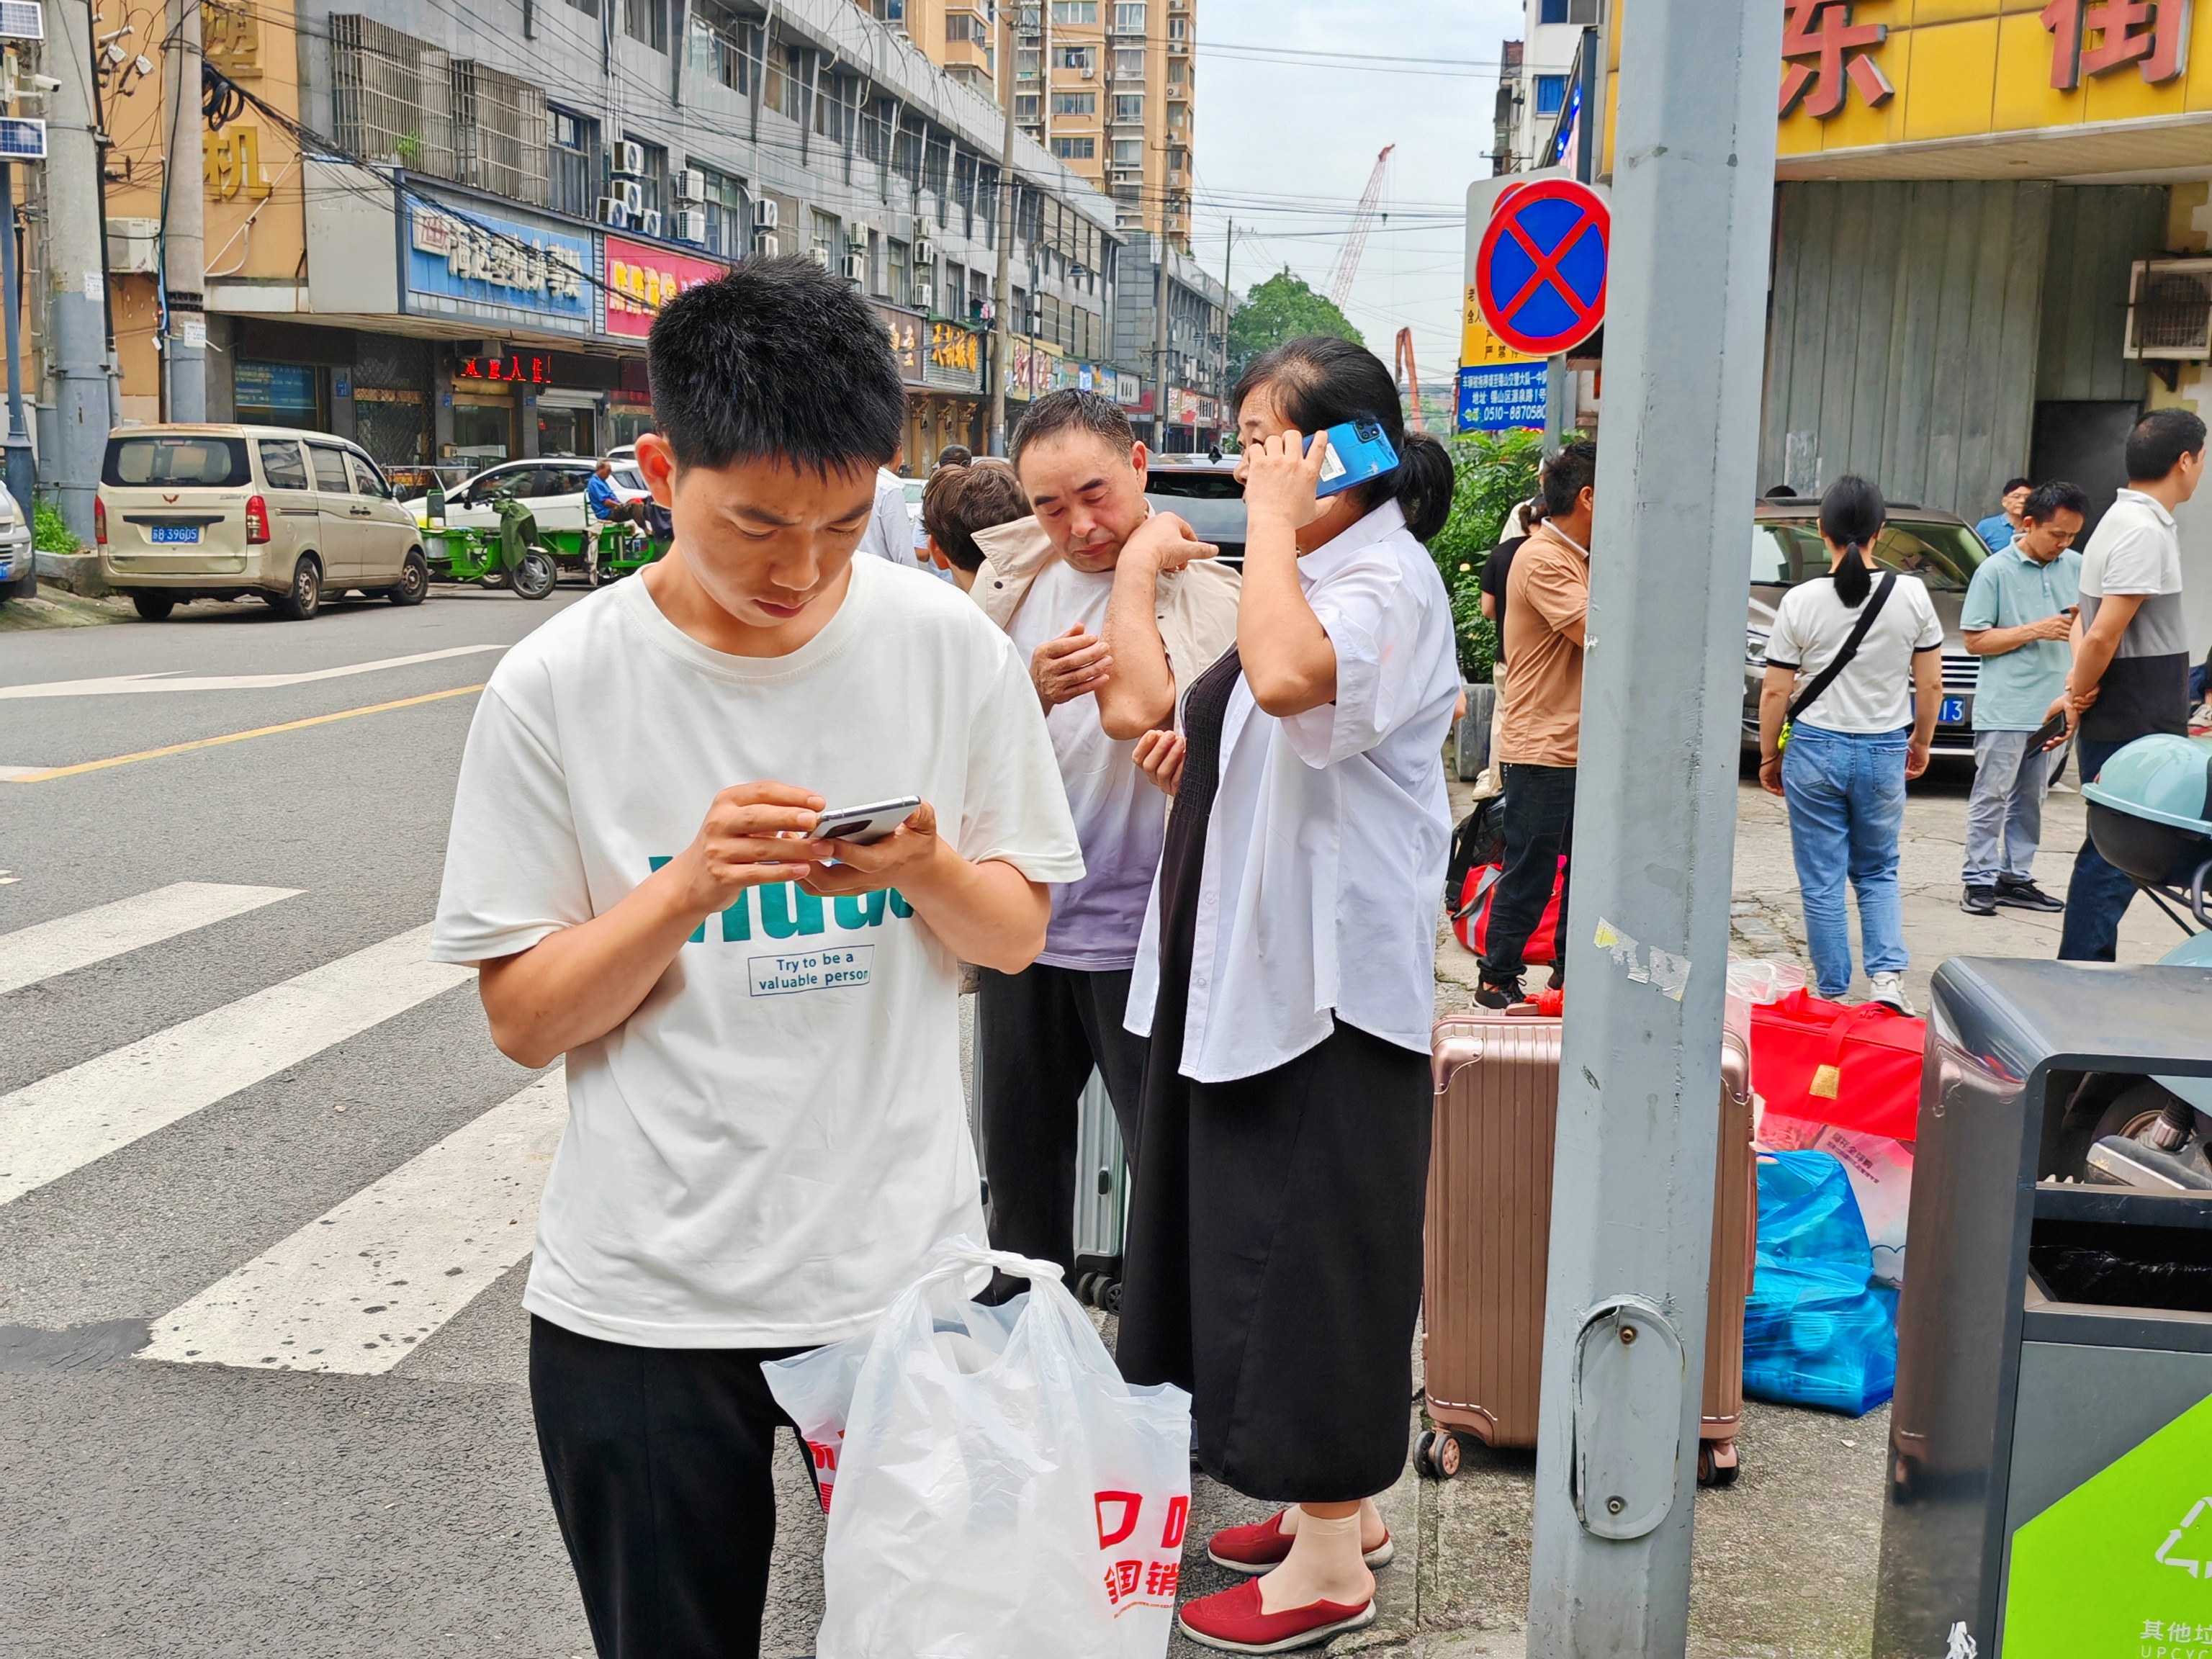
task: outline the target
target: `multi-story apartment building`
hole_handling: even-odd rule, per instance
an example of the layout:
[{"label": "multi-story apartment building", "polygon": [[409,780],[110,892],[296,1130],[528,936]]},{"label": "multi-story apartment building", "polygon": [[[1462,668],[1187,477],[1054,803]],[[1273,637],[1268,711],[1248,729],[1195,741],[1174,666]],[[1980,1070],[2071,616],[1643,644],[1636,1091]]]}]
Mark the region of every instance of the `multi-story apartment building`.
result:
[{"label": "multi-story apartment building", "polygon": [[[1152,427],[1158,446],[1170,453],[1193,453],[1217,445],[1227,424],[1226,330],[1230,296],[1221,283],[1203,270],[1190,253],[1170,243],[1168,246],[1167,392],[1164,428]],[[1152,392],[1154,322],[1158,275],[1152,258],[1159,243],[1152,235],[1132,234],[1121,250],[1117,308],[1114,319],[1114,356],[1119,363],[1139,365],[1134,402],[1124,397],[1127,411],[1142,432],[1155,417]]]},{"label": "multi-story apartment building", "polygon": [[1553,163],[1545,149],[1571,92],[1570,82],[1585,32],[1601,21],[1600,0],[1525,0],[1523,41],[1505,44],[1498,103],[1498,139],[1493,158],[1493,172],[1522,171]]},{"label": "multi-story apartment building", "polygon": [[[988,94],[846,0],[495,0],[490,10],[437,0],[204,0],[210,63],[263,101],[236,111],[191,162],[208,201],[206,317],[210,414],[313,427],[356,436],[394,470],[461,473],[511,456],[597,453],[634,436],[653,419],[643,341],[662,300],[752,255],[804,253],[863,289],[894,342],[913,392],[908,463],[921,471],[946,441],[982,442],[1004,140],[1003,112]],[[1017,326],[1029,325],[1007,368],[1014,408],[1040,390],[1104,376],[1121,242],[1114,205],[1087,177],[1017,137],[1012,265]],[[149,136],[146,154],[112,161],[109,210],[125,418],[161,416],[153,262],[135,231],[159,213],[161,76],[108,86],[110,130]]]}]

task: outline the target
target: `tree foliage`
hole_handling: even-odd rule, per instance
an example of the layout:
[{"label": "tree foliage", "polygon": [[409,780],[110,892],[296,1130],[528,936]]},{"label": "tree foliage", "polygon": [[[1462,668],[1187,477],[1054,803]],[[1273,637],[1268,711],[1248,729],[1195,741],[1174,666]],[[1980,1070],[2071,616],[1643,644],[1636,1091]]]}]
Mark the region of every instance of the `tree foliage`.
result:
[{"label": "tree foliage", "polygon": [[1334,336],[1364,344],[1364,337],[1335,305],[1286,268],[1249,289],[1243,304],[1232,313],[1229,326],[1229,372],[1232,383],[1253,359],[1269,349],[1293,337],[1311,335]]},{"label": "tree foliage", "polygon": [[1512,431],[1503,434],[1471,434],[1450,441],[1455,477],[1453,505],[1445,525],[1429,545],[1451,597],[1462,678],[1477,684],[1489,682],[1497,647],[1496,629],[1480,612],[1480,596],[1482,570],[1497,543],[1509,510],[1534,494],[1542,453],[1541,434]]}]

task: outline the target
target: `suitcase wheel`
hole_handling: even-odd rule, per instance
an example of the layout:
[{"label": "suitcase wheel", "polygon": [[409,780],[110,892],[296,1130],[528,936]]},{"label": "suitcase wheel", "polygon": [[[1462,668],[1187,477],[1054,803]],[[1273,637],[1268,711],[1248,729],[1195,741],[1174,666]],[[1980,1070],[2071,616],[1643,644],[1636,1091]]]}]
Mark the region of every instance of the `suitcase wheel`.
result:
[{"label": "suitcase wheel", "polygon": [[1091,1272],[1086,1272],[1079,1276],[1074,1286],[1077,1300],[1086,1305],[1095,1305],[1094,1297],[1100,1275]]},{"label": "suitcase wheel", "polygon": [[1118,1316],[1121,1311],[1122,1297],[1122,1283],[1117,1279],[1103,1279],[1097,1288],[1095,1305],[1103,1311]]},{"label": "suitcase wheel", "polygon": [[1418,1473],[1425,1478],[1439,1481],[1451,1480],[1461,1470],[1462,1451],[1457,1437],[1449,1432],[1431,1429],[1423,1431],[1417,1439],[1414,1450],[1414,1462]]},{"label": "suitcase wheel", "polygon": [[1701,1441],[1698,1448],[1697,1480],[1700,1486],[1725,1487],[1735,1484],[1741,1474],[1740,1458],[1735,1440],[1720,1442]]}]

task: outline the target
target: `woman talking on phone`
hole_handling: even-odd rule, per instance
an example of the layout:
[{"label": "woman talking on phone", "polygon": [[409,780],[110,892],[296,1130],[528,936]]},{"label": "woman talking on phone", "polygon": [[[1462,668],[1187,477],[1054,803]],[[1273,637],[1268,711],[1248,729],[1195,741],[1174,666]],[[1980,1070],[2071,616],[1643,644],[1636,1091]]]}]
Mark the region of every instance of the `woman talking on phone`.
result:
[{"label": "woman talking on phone", "polygon": [[[1256,1577],[1182,1607],[1182,1628],[1198,1643],[1237,1652],[1314,1645],[1373,1620],[1373,1572],[1393,1552],[1371,1497],[1396,1480],[1405,1459],[1431,1126],[1434,933],[1450,828],[1440,750],[1460,690],[1450,601],[1423,541],[1443,525],[1454,477],[1441,444],[1405,430],[1390,372],[1364,347],[1310,337],[1271,349],[1249,369],[1234,392],[1249,525],[1237,644],[1185,694],[1177,732],[1139,738],[1139,763],[1176,798],[1130,991],[1128,1024],[1152,1036],[1128,1230],[1118,1359],[1133,1382],[1175,1382],[1192,1390],[1198,1456],[1212,1476],[1246,1495],[1291,1505],[1263,1522],[1215,1534],[1212,1559]],[[1355,462],[1387,439],[1396,464],[1355,487],[1322,494],[1347,459],[1316,434],[1346,424]]]},{"label": "woman talking on phone", "polygon": [[1918,577],[1876,568],[1873,550],[1886,521],[1886,501],[1875,484],[1848,474],[1832,483],[1822,496],[1818,524],[1831,568],[1784,592],[1769,638],[1760,702],[1761,784],[1787,802],[1794,858],[1819,995],[1833,1001],[1847,994],[1853,978],[1850,927],[1844,898],[1846,877],[1856,894],[1870,999],[1911,1013],[1901,979],[1910,958],[1903,935],[1898,873],[1906,781],[1925,771],[1940,702],[1942,626]]}]

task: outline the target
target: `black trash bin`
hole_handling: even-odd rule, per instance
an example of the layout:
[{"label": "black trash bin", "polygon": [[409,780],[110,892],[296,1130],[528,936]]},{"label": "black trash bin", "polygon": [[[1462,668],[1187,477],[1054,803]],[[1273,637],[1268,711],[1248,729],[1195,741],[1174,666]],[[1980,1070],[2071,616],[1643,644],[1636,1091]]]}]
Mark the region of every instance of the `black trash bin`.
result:
[{"label": "black trash bin", "polygon": [[1959,958],[1936,974],[1918,1126],[1876,1610],[1875,1659],[2022,1659],[2212,1653],[2212,1542],[2198,1551],[2194,1535],[2212,1536],[2212,1192],[2166,1194],[2083,1182],[2083,1154],[2148,1077],[2212,1077],[2212,969]]}]

